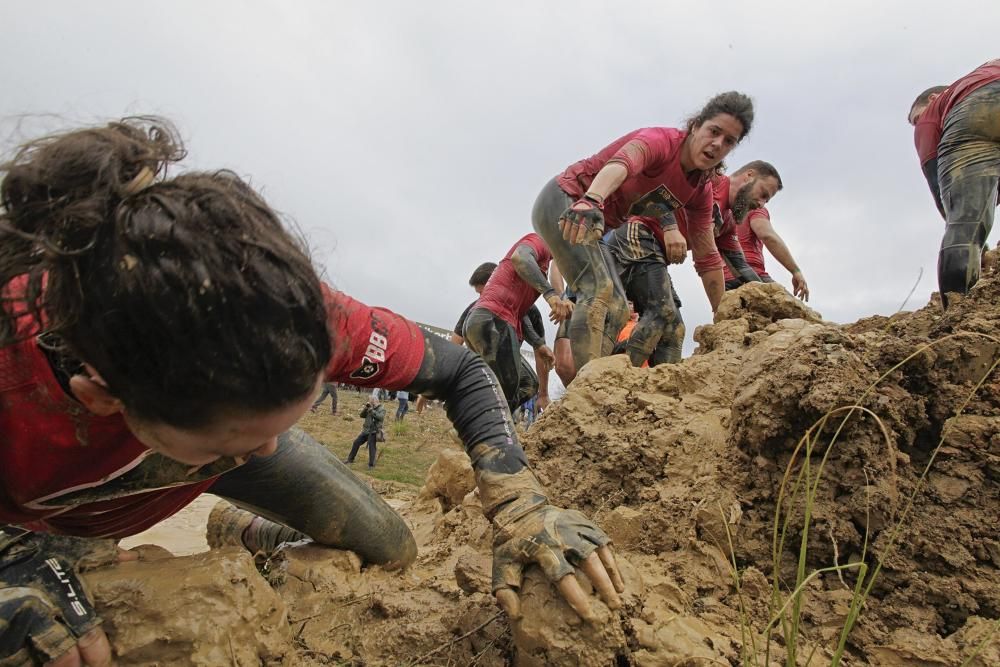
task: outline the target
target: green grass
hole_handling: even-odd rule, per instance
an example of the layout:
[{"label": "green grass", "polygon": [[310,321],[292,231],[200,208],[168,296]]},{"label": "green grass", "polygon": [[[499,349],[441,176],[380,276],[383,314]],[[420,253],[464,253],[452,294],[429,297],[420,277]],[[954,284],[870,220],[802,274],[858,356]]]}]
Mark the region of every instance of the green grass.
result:
[{"label": "green grass", "polygon": [[[386,442],[378,443],[379,458],[374,469],[370,472],[367,467],[367,445],[362,445],[351,468],[357,473],[380,479],[418,487],[423,485],[428,468],[437,458],[441,450],[454,446],[448,433],[451,427],[440,405],[429,408],[419,417],[413,408],[415,401],[411,401],[411,409],[402,422],[394,422],[397,401],[385,401],[386,417],[384,427]],[[307,413],[298,425],[342,460],[348,456],[351,444],[361,431],[363,421],[358,414],[370,395],[366,392],[360,394],[347,390],[339,390],[338,416],[331,415],[329,403],[325,403],[316,413]]]},{"label": "green grass", "polygon": [[[802,601],[807,585],[821,574],[857,570],[856,581],[847,616],[836,645],[832,651],[831,667],[838,667],[843,659],[849,635],[855,626],[884,563],[890,558],[901,535],[908,526],[907,519],[915,501],[946,438],[947,426],[942,431],[941,436],[903,510],[889,532],[888,541],[871,568],[868,562],[869,535],[867,520],[861,557],[857,562],[833,565],[807,572],[807,547],[812,515],[817,493],[829,455],[848,420],[856,414],[868,415],[876,421],[887,444],[892,444],[889,433],[879,416],[861,405],[870,393],[886,378],[913,359],[948,339],[963,336],[982,336],[996,343],[1000,340],[986,334],[959,332],[924,345],[887,371],[863,392],[854,405],[844,406],[830,411],[814,423],[800,440],[784,473],[774,516],[772,564],[772,590],[768,616],[771,620],[758,636],[751,625],[740,581],[731,534],[725,521],[734,585],[738,597],[743,644],[741,660],[745,667],[769,665],[773,630],[779,626],[786,652],[786,667],[812,663],[816,644],[803,663],[800,659]],[[782,560],[785,556],[785,542],[794,508],[800,506],[802,510],[801,537],[797,552],[796,578],[789,591],[780,578]],[[997,357],[956,410],[955,415],[961,415],[976,393],[1000,363]],[[967,666],[1000,631],[1000,619],[961,664]],[[846,412],[825,448],[820,439],[830,418]],[[822,450],[822,456],[818,464],[813,464],[813,456]],[[762,663],[759,647],[765,646]]]}]

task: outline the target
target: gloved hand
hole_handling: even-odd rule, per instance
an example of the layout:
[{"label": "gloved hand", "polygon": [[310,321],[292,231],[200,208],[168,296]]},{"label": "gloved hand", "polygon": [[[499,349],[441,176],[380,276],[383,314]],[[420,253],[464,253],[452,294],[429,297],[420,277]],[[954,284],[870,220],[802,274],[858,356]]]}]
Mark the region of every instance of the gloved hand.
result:
[{"label": "gloved hand", "polygon": [[101,622],[75,571],[110,564],[117,561],[138,558],[133,555],[121,557],[114,540],[95,540],[40,534],[9,526],[0,526],[0,663],[13,664],[52,661],[57,665],[110,665],[111,648],[100,626]]},{"label": "gloved hand", "polygon": [[484,507],[494,526],[493,590],[499,604],[511,618],[520,618],[520,605],[516,590],[521,586],[524,568],[531,564],[539,565],[548,578],[556,584],[566,601],[580,617],[589,621],[594,619],[587,596],[574,576],[574,566],[580,567],[588,577],[601,597],[611,609],[619,608],[621,603],[618,593],[624,591],[624,584],[609,546],[610,540],[604,532],[580,512],[550,505],[530,469],[525,468],[514,474],[490,473],[479,472]]},{"label": "gloved hand", "polygon": [[603,202],[584,196],[565,210],[560,218],[559,225],[563,238],[573,244],[595,244],[602,237],[604,230]]}]

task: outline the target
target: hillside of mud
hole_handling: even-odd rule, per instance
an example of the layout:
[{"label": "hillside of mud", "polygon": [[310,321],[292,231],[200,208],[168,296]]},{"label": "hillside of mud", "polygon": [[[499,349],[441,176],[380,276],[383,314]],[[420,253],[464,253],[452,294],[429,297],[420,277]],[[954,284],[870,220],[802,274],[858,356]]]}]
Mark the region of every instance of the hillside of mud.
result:
[{"label": "hillside of mud", "polygon": [[[766,631],[801,573],[839,566],[809,579],[798,606],[796,663],[830,665],[860,571],[880,569],[857,623],[847,639],[844,664],[955,666],[979,647],[973,666],[1000,665],[1000,376],[990,370],[1000,354],[1000,279],[987,278],[944,314],[936,302],[911,313],[869,318],[850,325],[830,324],[775,285],[752,284],[726,295],[713,325],[697,329],[697,354],[677,365],[633,370],[620,355],[591,363],[523,439],[529,458],[555,503],[578,508],[595,518],[613,538],[627,586],[624,609],[612,613],[594,597],[599,623],[583,625],[535,570],[521,592],[524,618],[512,622],[498,612],[489,593],[491,528],[481,515],[467,460],[458,448],[442,452],[419,495],[384,486],[411,525],[421,549],[417,564],[401,574],[364,566],[354,555],[299,544],[263,560],[261,575],[248,554],[226,551],[123,565],[88,578],[121,664],[612,665],[778,664],[791,648],[781,622]],[[804,488],[814,493],[806,532]],[[779,546],[775,547],[775,515],[779,510]]]}]

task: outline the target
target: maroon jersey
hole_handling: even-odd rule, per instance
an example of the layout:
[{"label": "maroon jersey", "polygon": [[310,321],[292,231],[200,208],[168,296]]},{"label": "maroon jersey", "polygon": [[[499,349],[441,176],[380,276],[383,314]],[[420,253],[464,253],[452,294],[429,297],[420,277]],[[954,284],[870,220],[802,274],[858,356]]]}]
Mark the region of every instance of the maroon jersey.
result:
[{"label": "maroon jersey", "polygon": [[[147,449],[129,430],[120,413],[102,418],[89,412],[63,390],[47,358],[33,336],[23,342],[0,349],[0,523],[18,524],[33,530],[83,536],[121,538],[141,532],[181,509],[212,485],[218,475],[234,467],[233,459],[224,459],[202,467],[190,467]],[[326,373],[326,380],[404,389],[416,375],[423,358],[424,340],[416,325],[387,310],[372,308],[324,286],[334,354]],[[21,318],[19,332],[30,335],[33,324],[26,318]]]},{"label": "maroon jersey", "polygon": [[[714,201],[713,214],[715,229],[715,244],[719,250],[737,251],[741,249],[737,234],[738,224],[734,217],[730,204],[731,183],[729,177],[722,175],[718,175],[712,181]],[[724,265],[724,270],[727,276],[729,275],[728,265]]]},{"label": "maroon jersey", "polygon": [[[766,207],[762,207],[750,211],[747,216],[745,222],[736,226],[736,234],[747,263],[761,278],[770,277],[765,270],[763,252],[763,243],[754,232],[751,224],[753,220],[761,218],[770,220],[769,213]],[[726,281],[735,278],[726,266],[725,271]]]},{"label": "maroon jersey", "polygon": [[679,230],[686,238],[694,256],[695,266],[699,274],[722,267],[723,263],[714,243],[711,183],[699,173],[693,175],[685,173],[680,162],[681,151],[687,132],[673,128],[653,127],[630,132],[595,154],[568,167],[557,179],[562,190],[574,197],[581,197],[587,190],[600,169],[612,161],[625,165],[628,174],[624,182],[604,203],[604,216],[607,229],[614,229],[630,218],[640,221],[662,240],[661,216],[670,210],[675,213]]},{"label": "maroon jersey", "polygon": [[914,128],[914,139],[921,166],[937,156],[938,147],[943,131],[944,120],[955,105],[971,93],[987,84],[1000,80],[1000,58],[986,63],[957,81],[940,94],[924,111]]},{"label": "maroon jersey", "polygon": [[490,311],[514,327],[519,340],[524,340],[521,323],[522,319],[539,296],[538,292],[518,275],[511,259],[514,252],[520,245],[527,245],[533,249],[541,272],[547,275],[552,256],[547,246],[538,234],[530,233],[518,240],[499,263],[483,290],[476,306]]}]

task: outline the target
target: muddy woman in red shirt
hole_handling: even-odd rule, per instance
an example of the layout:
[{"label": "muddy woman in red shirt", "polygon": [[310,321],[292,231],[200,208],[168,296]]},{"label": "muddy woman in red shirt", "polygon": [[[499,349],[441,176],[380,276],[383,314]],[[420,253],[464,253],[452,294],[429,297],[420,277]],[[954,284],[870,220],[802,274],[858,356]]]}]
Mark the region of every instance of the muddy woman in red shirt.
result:
[{"label": "muddy woman in red shirt", "polygon": [[598,242],[606,230],[629,225],[642,257],[635,258],[656,271],[644,279],[656,283],[658,292],[649,299],[660,305],[662,312],[639,321],[630,343],[642,348],[641,356],[650,357],[665,329],[674,325],[676,311],[665,264],[683,262],[689,247],[714,312],[724,291],[723,262],[715,246],[710,176],[732,149],[749,133],[753,119],[752,101],[740,92],[727,92],[712,98],[699,113],[690,119],[685,130],[661,127],[645,128],[628,133],[589,158],[576,162],[545,186],[535,202],[532,219],[535,230],[545,239],[562,274],[578,300],[568,328],[577,370],[592,359],[609,354],[629,313],[611,252]]},{"label": "muddy woman in red shirt", "polygon": [[253,511],[227,538],[256,551],[305,535],[321,544],[353,550],[368,562],[403,568],[415,559],[416,545],[403,520],[326,449],[293,426],[310,407],[323,381],[402,389],[445,400],[448,414],[472,461],[484,511],[494,526],[493,588],[499,602],[513,617],[519,614],[517,591],[525,565],[538,563],[581,617],[592,618],[589,602],[572,572],[579,566],[611,608],[617,607],[623,585],[604,533],[580,512],[552,507],[527,462],[494,375],[476,354],[420,330],[415,324],[387,310],[369,307],[321,283],[303,248],[259,195],[231,172],[165,173],[185,153],[168,123],[154,119],[127,119],[101,127],[73,131],[26,144],[0,167],[0,559],[0,662],[105,665],[110,661],[109,644],[74,570],[135,556],[118,553],[116,542],[175,513],[206,490]]}]

